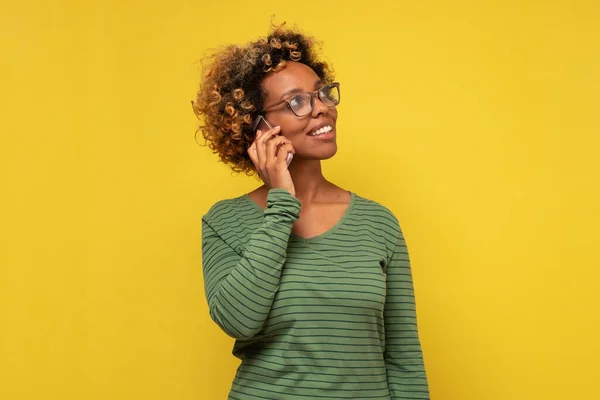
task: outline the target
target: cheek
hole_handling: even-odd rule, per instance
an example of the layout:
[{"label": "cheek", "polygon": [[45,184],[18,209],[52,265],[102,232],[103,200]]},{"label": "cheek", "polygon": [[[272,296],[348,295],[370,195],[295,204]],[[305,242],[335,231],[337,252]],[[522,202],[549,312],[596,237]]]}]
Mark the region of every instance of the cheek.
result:
[{"label": "cheek", "polygon": [[331,111],[330,112],[331,118],[335,121],[337,120],[338,114],[337,108],[333,108],[329,110]]},{"label": "cheek", "polygon": [[281,127],[281,132],[287,137],[291,137],[296,135],[303,134],[307,127],[310,121],[310,118],[298,118],[294,116],[290,116],[286,115],[286,116],[279,119],[278,123]]}]

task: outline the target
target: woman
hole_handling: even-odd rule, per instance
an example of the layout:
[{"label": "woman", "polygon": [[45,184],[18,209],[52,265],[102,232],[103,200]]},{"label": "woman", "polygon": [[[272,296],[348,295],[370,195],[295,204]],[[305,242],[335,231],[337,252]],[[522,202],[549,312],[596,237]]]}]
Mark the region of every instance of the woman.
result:
[{"label": "woman", "polygon": [[339,84],[333,81],[332,70],[320,58],[314,40],[295,31],[279,26],[267,37],[243,46],[229,46],[211,57],[193,109],[204,122],[200,128],[211,149],[236,172],[257,173],[265,183],[250,193],[216,203],[203,218],[202,242],[205,289],[211,317],[227,334],[236,339],[233,352],[241,360],[228,399],[429,399],[427,381],[418,334],[411,272],[407,250],[397,219],[388,208],[332,184],[323,175],[320,162],[336,154],[336,127]]}]

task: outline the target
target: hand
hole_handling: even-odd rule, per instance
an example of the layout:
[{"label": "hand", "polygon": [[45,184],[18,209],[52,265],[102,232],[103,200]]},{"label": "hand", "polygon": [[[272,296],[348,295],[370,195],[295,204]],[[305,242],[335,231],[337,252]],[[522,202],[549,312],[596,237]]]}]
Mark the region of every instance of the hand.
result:
[{"label": "hand", "polygon": [[281,127],[277,126],[265,132],[257,131],[256,139],[248,150],[250,158],[254,164],[259,175],[269,189],[274,188],[280,188],[287,189],[291,194],[295,196],[295,189],[287,164],[287,156],[288,152],[295,154],[291,141],[283,136],[278,135]]}]

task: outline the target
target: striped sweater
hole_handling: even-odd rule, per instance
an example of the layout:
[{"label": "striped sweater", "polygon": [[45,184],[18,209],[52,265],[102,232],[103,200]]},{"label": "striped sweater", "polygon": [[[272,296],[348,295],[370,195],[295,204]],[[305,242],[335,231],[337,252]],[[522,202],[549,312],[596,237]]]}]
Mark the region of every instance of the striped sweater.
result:
[{"label": "striped sweater", "polygon": [[284,189],[270,189],[265,211],[247,195],[217,202],[202,219],[202,245],[204,284],[211,317],[227,334],[236,339],[233,354],[241,360],[229,394],[230,400],[368,399],[385,400],[430,398],[418,333],[412,278],[407,248],[396,217],[384,206],[353,193],[347,210],[339,222],[325,233],[312,238],[304,238],[292,233],[292,225],[299,217],[301,202]]}]

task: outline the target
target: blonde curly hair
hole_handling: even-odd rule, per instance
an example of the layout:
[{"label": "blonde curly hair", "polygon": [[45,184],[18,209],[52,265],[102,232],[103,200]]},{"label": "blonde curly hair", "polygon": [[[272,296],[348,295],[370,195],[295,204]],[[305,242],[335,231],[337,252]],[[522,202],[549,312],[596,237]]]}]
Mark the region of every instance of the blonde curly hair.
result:
[{"label": "blonde curly hair", "polygon": [[204,59],[203,78],[195,100],[192,104],[195,113],[201,121],[197,133],[201,132],[210,149],[219,156],[221,161],[230,166],[234,172],[243,172],[250,176],[257,172],[246,151],[256,137],[251,126],[262,108],[267,94],[262,86],[262,81],[267,74],[281,70],[288,61],[296,61],[308,66],[326,83],[333,82],[333,71],[327,63],[319,58],[321,46],[314,38],[305,35],[296,30],[287,28],[283,24],[273,28],[269,35],[244,45],[229,45],[214,53],[209,55]]}]

